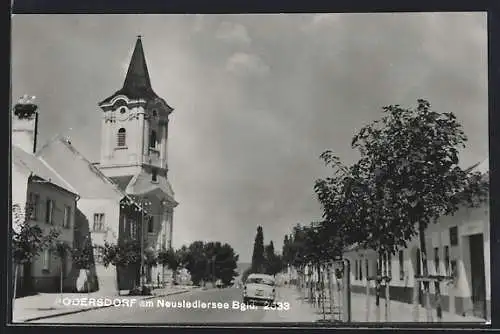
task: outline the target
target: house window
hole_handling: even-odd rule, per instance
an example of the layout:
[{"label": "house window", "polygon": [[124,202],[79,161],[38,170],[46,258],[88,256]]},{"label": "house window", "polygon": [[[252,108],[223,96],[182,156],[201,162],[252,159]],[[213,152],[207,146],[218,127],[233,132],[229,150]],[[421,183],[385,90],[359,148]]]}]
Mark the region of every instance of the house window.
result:
[{"label": "house window", "polygon": [[451,227],[449,230],[450,244],[452,246],[457,246],[458,244],[458,228],[456,225],[455,227]]},{"label": "house window", "polygon": [[28,218],[32,220],[37,220],[38,215],[39,195],[35,193],[30,193],[29,196],[28,204],[27,208],[28,212]]},{"label": "house window", "polygon": [[439,253],[439,249],[440,248],[436,247],[434,249],[434,261],[435,271],[438,276],[440,272],[439,263],[440,265]]},{"label": "house window", "polygon": [[103,232],[104,230],[104,217],[105,217],[104,213],[96,213],[95,215],[94,213],[93,231],[96,232]]},{"label": "house window", "polygon": [[126,146],[126,132],[125,128],[121,128],[118,130],[117,139],[117,143],[118,147],[122,147]]},{"label": "house window", "polygon": [[359,260],[359,279],[362,280],[363,280],[363,275],[362,264],[362,260]]},{"label": "house window", "polygon": [[150,139],[149,144],[150,142],[150,148],[156,148],[157,140],[157,135],[155,130],[152,130],[150,134]]},{"label": "house window", "polygon": [[357,259],[355,262],[355,280],[358,280],[359,268],[358,270],[359,263]]},{"label": "house window", "polygon": [[370,274],[369,269],[369,263],[368,259],[365,259],[366,274],[367,280],[369,277],[369,272]]},{"label": "house window", "polygon": [[149,217],[148,220],[148,233],[153,233],[154,231],[154,221],[153,217]]},{"label": "house window", "polygon": [[400,280],[403,281],[404,279],[404,252],[405,251],[401,250],[399,252],[399,264]]},{"label": "house window", "polygon": [[450,275],[450,261],[449,246],[445,246],[444,249],[444,255],[445,267],[445,271],[447,275]]},{"label": "house window", "polygon": [[63,227],[65,228],[69,228],[71,223],[71,207],[69,206],[65,206],[64,211],[64,216]]},{"label": "house window", "polygon": [[120,108],[120,112],[121,114],[125,114],[127,110],[125,109],[127,108],[124,107]]},{"label": "house window", "polygon": [[42,263],[44,272],[45,271],[50,271],[50,267],[51,255],[50,249],[45,249],[43,252],[43,256]]},{"label": "house window", "polygon": [[54,205],[54,201],[50,199],[47,199],[46,202],[46,209],[45,222],[48,224],[53,225],[53,221]]},{"label": "house window", "polygon": [[152,172],[152,182],[156,182],[158,181],[157,178],[157,170],[153,169]]},{"label": "house window", "polygon": [[153,117],[157,117],[157,111],[155,108],[152,112]]}]

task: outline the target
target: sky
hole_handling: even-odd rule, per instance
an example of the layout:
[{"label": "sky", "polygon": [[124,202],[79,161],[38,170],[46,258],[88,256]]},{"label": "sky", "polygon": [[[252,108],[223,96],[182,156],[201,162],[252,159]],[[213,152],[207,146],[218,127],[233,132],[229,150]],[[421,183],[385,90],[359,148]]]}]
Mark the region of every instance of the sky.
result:
[{"label": "sky", "polygon": [[96,104],[121,88],[137,35],[141,34],[153,88],[174,109],[169,127],[169,177],[179,204],[174,213],[173,246],[178,247],[196,240],[229,242],[240,256],[241,262],[250,262],[257,225],[263,225],[265,244],[272,240],[277,250],[281,249],[283,238],[297,222],[305,224],[321,219],[322,211],[313,190],[314,181],[329,174],[318,156],[325,150],[334,150],[346,164],[354,161],[358,154],[350,146],[351,138],[361,127],[381,117],[381,108],[386,105],[415,106],[418,98],[426,98],[437,112],[455,112],[469,138],[468,147],[461,153],[461,164],[468,166],[488,158],[487,31],[486,13],[433,13],[210,15],[15,15],[12,20],[12,91],[14,101],[24,94],[34,95],[40,111],[40,144],[57,134],[67,134],[76,148],[92,161],[99,161],[101,111]]}]

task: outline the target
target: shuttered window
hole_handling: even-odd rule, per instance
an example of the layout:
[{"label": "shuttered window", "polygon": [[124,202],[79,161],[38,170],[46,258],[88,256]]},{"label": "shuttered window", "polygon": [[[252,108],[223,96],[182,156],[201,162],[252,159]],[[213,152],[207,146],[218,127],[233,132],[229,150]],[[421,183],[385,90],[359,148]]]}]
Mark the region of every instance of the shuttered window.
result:
[{"label": "shuttered window", "polygon": [[124,128],[120,128],[118,131],[117,138],[117,143],[118,147],[122,147],[126,146],[126,131]]}]

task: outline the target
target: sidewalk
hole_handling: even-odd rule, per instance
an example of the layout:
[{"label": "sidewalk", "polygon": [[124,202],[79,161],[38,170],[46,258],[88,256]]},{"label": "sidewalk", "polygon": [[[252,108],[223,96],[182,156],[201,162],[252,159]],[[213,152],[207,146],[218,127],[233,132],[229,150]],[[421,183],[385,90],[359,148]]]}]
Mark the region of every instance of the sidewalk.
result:
[{"label": "sidewalk", "polygon": [[302,299],[296,287],[291,286],[289,287],[277,287],[277,293],[276,302],[289,303],[289,310],[277,311],[267,311],[264,322],[294,322],[311,323],[316,321],[320,318],[313,306],[302,300]]},{"label": "sidewalk", "polygon": [[[414,322],[414,306],[411,304],[391,300],[389,306],[390,320],[386,321],[385,316],[385,299],[380,299],[380,322]],[[367,322],[367,298],[365,294],[361,294],[351,293],[351,306],[352,322]],[[441,322],[461,322],[486,323],[485,319],[478,318],[470,316],[465,317],[455,314],[443,311]],[[434,308],[432,312],[432,321],[427,320],[426,309],[420,306],[418,311],[419,315],[419,322],[427,323],[430,322],[437,322],[437,314]],[[370,312],[368,322],[376,322],[377,313],[375,303],[375,296],[370,296]]]},{"label": "sidewalk", "polygon": [[94,306],[72,305],[67,305],[72,301],[80,300],[88,304],[87,300],[94,298],[107,299],[112,301],[118,299],[123,303],[135,299],[136,301],[149,299],[187,292],[197,288],[190,286],[181,286],[177,285],[153,290],[151,296],[129,296],[125,295],[119,296],[115,293],[108,293],[99,291],[91,293],[66,293],[62,294],[56,293],[42,293],[35,295],[16,299],[13,306],[13,323],[25,322],[55,317],[63,315],[83,312],[101,308],[113,307],[113,305]]},{"label": "sidewalk", "polygon": [[[375,296],[370,296],[369,317],[367,320],[367,298],[365,294],[351,293],[351,322],[356,323],[364,322],[394,322],[392,323],[414,322],[414,308],[412,304],[391,300],[389,306],[389,320],[387,321],[385,317],[385,299],[380,299],[380,316],[378,321],[377,320],[377,312],[375,304]],[[485,319],[469,316],[464,317],[459,315],[443,311],[441,323],[458,323],[462,322],[475,323],[486,323]],[[322,307],[315,307],[306,300],[302,300],[303,309],[309,308],[309,313],[314,312],[317,317],[313,320],[308,320],[321,322],[323,318],[323,311]],[[437,320],[437,314],[434,308],[432,312],[432,320],[428,321],[425,307],[419,306],[418,312],[419,318],[418,322],[427,323],[431,322],[436,324]],[[333,318],[329,311],[329,304],[327,300],[325,304],[326,321]],[[297,298],[300,294],[296,288],[292,288]],[[338,308],[342,305],[336,305]],[[334,298],[338,298],[336,295]]]}]

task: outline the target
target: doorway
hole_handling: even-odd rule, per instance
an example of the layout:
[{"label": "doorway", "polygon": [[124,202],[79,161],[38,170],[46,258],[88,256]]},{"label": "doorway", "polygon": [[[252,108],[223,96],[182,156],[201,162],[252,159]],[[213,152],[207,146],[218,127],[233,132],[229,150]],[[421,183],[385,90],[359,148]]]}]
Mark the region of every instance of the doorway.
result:
[{"label": "doorway", "polygon": [[476,234],[469,236],[470,255],[471,271],[471,296],[473,308],[473,315],[477,317],[486,318],[486,296],[485,275],[484,252],[484,241],[483,234]]}]

